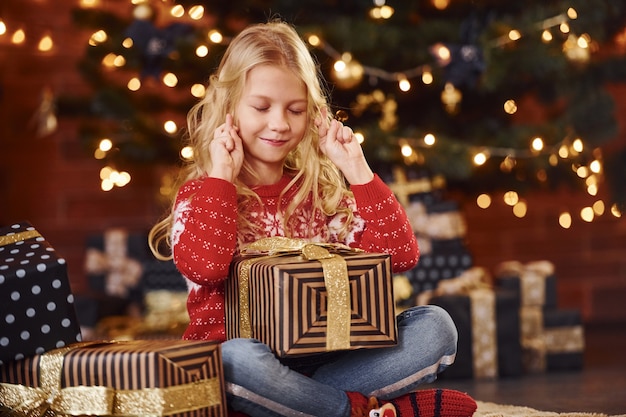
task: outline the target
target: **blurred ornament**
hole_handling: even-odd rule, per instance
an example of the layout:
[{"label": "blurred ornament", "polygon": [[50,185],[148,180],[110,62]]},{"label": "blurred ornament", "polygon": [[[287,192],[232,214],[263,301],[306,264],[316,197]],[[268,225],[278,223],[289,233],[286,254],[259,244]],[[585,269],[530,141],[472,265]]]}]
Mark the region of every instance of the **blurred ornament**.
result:
[{"label": "blurred ornament", "polygon": [[339,121],[340,122],[344,123],[348,120],[349,116],[347,112],[344,110],[338,110],[335,114],[335,119]]},{"label": "blurred ornament", "polygon": [[460,42],[457,44],[439,44],[435,49],[431,48],[431,53],[435,58],[439,66],[444,69],[444,80],[457,86],[463,86],[474,87],[486,67],[483,51],[478,45],[480,37],[492,16],[480,16],[474,13],[463,22],[460,28]]},{"label": "blurred ornament", "polygon": [[462,99],[462,94],[452,83],[448,82],[444,85],[444,89],[441,94],[441,100],[444,105],[447,112],[451,114],[457,114],[459,105]]},{"label": "blurred ornament", "polygon": [[332,77],[338,87],[344,89],[349,89],[354,87],[360,83],[363,77],[364,72],[364,68],[358,61],[354,60],[349,53],[344,53],[339,61],[336,62],[332,73]]},{"label": "blurred ornament", "polygon": [[444,69],[444,75],[445,81],[459,86],[463,85],[474,86],[486,67],[482,51],[477,45],[443,45],[439,44],[430,48],[430,51],[439,66]]},{"label": "blurred ornament", "polygon": [[132,39],[134,48],[138,49],[141,59],[141,78],[153,77],[158,79],[161,73],[164,61],[167,56],[176,50],[177,43],[181,40],[193,34],[194,29],[191,25],[180,23],[174,23],[162,28],[157,28],[153,22],[155,15],[153,10],[147,3],[141,3],[134,8],[133,15],[135,19],[125,32],[126,36]]},{"label": "blurred ornament", "polygon": [[563,50],[567,58],[568,59],[573,62],[583,63],[587,62],[590,58],[590,51],[588,45],[588,43],[584,41],[584,38],[579,38],[574,35],[569,35],[567,39],[563,45]]}]

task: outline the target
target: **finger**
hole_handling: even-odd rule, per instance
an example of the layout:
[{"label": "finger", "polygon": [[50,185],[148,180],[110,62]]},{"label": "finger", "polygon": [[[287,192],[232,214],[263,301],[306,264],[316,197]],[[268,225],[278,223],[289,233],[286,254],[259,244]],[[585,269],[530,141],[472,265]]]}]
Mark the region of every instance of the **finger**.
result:
[{"label": "finger", "polygon": [[231,114],[229,112],[226,116],[226,121],[224,125],[225,126],[225,130],[228,131],[233,127],[233,118]]},{"label": "finger", "polygon": [[341,141],[344,143],[350,143],[352,139],[353,135],[353,132],[351,128],[347,126],[343,126],[341,130]]},{"label": "finger", "polygon": [[229,132],[233,145],[233,149],[241,149],[242,147],[242,141],[240,137],[239,138],[238,129],[234,126],[232,126]]},{"label": "finger", "polygon": [[322,107],[320,110],[320,115],[316,118],[315,123],[318,128],[318,130],[319,136],[323,136],[327,135],[329,127],[328,120],[328,111],[326,107]]},{"label": "finger", "polygon": [[334,119],[330,121],[330,124],[326,135],[330,140],[334,140],[335,141],[338,139],[337,136],[342,126],[342,124]]}]

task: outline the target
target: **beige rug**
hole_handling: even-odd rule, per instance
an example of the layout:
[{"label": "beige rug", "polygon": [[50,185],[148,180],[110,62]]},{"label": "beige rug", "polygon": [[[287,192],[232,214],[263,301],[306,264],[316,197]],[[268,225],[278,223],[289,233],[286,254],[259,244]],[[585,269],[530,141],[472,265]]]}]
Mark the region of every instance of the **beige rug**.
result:
[{"label": "beige rug", "polygon": [[496,404],[494,403],[477,401],[478,407],[473,417],[626,417],[626,414],[621,414],[617,416],[610,416],[600,413],[581,413],[573,412],[561,413],[545,411],[541,411],[526,407]]}]

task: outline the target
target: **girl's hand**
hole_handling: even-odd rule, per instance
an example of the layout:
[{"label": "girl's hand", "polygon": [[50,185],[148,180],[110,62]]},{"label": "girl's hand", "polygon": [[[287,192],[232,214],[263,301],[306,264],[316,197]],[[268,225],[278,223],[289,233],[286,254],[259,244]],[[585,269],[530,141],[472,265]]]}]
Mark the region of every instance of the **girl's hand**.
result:
[{"label": "girl's hand", "polygon": [[319,134],[319,145],[321,150],[342,172],[347,180],[351,184],[364,184],[369,182],[373,179],[373,174],[366,160],[361,147],[351,128],[334,119],[328,122],[327,111],[324,107],[321,112],[321,117],[317,118],[315,121]]},{"label": "girl's hand", "polygon": [[219,126],[214,133],[214,137],[209,146],[211,157],[212,167],[209,176],[226,180],[230,182],[234,182],[240,172],[243,162],[244,155],[242,141],[238,134],[238,127],[233,125],[233,118],[231,114],[227,114],[225,123]]}]

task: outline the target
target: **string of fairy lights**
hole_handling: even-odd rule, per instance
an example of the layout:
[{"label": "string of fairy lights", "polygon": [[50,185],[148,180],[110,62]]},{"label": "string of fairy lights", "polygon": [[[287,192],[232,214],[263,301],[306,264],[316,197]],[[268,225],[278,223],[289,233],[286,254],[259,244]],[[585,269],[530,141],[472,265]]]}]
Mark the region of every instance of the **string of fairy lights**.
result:
[{"label": "string of fairy lights", "polygon": [[[588,194],[593,197],[597,196],[603,179],[602,155],[599,149],[587,150],[581,137],[565,138],[554,146],[546,147],[544,139],[538,136],[530,139],[528,149],[489,147],[467,147],[467,152],[476,166],[482,165],[490,158],[501,158],[500,170],[510,173],[518,159],[549,155],[549,163],[553,165],[585,152],[592,151],[593,159],[586,165],[572,164],[572,169],[585,184]],[[309,34],[304,37],[312,47],[319,49],[335,60],[332,77],[340,88],[350,88],[359,83],[363,77],[397,83],[399,91],[408,92],[416,81],[428,85],[436,81],[430,65],[422,65],[401,71],[388,72],[384,69],[363,65],[355,59],[349,51],[340,52],[317,34]],[[535,23],[535,29],[541,33],[541,40],[547,43],[565,39],[562,43],[562,51],[569,60],[577,62],[586,62],[599,47],[588,34],[578,35],[570,32],[570,22],[578,18],[577,10],[570,8],[564,12]],[[146,19],[152,15],[154,6],[167,11],[168,18],[199,23],[205,16],[204,6],[197,5],[186,8],[169,0],[154,1],[146,0],[129,0],[133,7],[133,18]],[[414,160],[420,149],[437,147],[437,135],[434,131],[421,138],[399,138],[398,143],[403,156],[407,162]],[[108,165],[101,169],[101,189],[106,191],[127,185],[131,180],[130,174]],[[0,46],[5,38],[11,44],[20,46],[26,42],[28,28],[5,21],[0,14]],[[616,205],[607,208],[600,198],[591,205],[580,210],[579,217],[587,223],[608,211],[615,217],[621,217],[621,213]],[[463,95],[452,83],[444,83],[440,98],[447,111],[455,113]],[[226,44],[230,40],[215,29],[209,29],[204,42],[197,45],[195,52],[198,57],[206,57],[209,53],[211,44]],[[503,202],[511,207],[514,215],[521,218],[526,216],[529,204],[514,191],[504,192]],[[374,0],[370,13],[370,18],[383,20],[391,18],[395,10],[383,0]],[[507,34],[491,41],[486,47],[497,48],[518,41],[525,35],[513,27]],[[450,62],[452,54],[445,44],[435,44],[430,48],[439,66],[444,66]],[[126,64],[126,58],[121,54],[110,53],[103,58],[102,65],[109,70],[122,69]],[[51,31],[45,31],[35,46],[40,53],[52,53],[56,46]],[[114,139],[102,138],[94,154],[95,159],[104,160],[115,146]],[[102,29],[92,33],[87,42],[94,47],[106,41],[110,36]],[[178,76],[172,72],[166,72],[160,77],[164,87],[175,88],[178,84]],[[126,87],[133,93],[142,89],[142,79],[138,75],[129,77]],[[179,130],[179,122],[169,119],[163,122],[163,130],[174,137]],[[493,205],[493,197],[483,193],[475,200],[478,206],[485,209]],[[564,228],[571,227],[574,216],[564,209],[559,218],[559,224]],[[519,106],[513,98],[502,103],[502,110],[508,114],[514,114]],[[205,94],[205,85],[198,83],[191,86],[189,92],[193,97],[200,98]],[[101,0],[80,0],[80,6],[84,8],[100,7]],[[450,4],[450,0],[431,0],[433,7],[444,11]],[[180,152],[182,159],[193,159],[193,150],[186,146]],[[122,44],[125,48],[133,48],[133,40],[127,37]],[[56,120],[53,112],[49,112],[48,116],[51,126],[55,126]],[[362,133],[356,132],[360,141],[366,140]],[[562,36],[556,37],[553,33],[557,29]],[[623,40],[626,45],[626,31]]]}]

